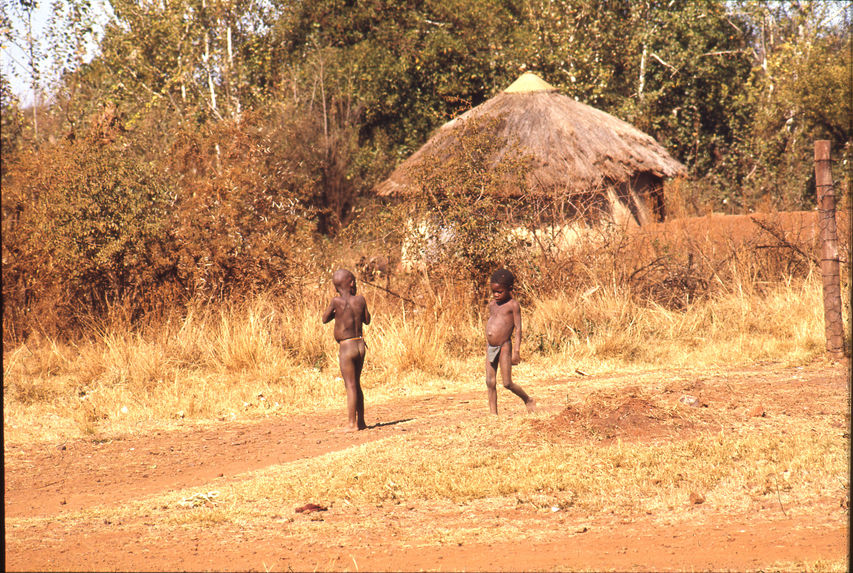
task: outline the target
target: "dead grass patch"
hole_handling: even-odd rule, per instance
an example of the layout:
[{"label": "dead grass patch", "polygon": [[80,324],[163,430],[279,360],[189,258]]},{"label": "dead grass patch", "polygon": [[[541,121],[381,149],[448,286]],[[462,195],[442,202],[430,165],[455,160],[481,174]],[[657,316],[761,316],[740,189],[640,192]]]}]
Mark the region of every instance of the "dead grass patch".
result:
[{"label": "dead grass patch", "polygon": [[[180,420],[207,422],[224,419],[249,419],[339,407],[344,397],[331,325],[320,325],[320,314],[332,293],[327,284],[310,284],[301,289],[298,299],[261,294],[239,302],[210,306],[199,303],[132,328],[119,307],[101,320],[90,320],[86,334],[72,343],[38,336],[17,347],[4,349],[4,427],[10,440],[41,441],[79,436],[116,435]],[[524,326],[521,357],[542,372],[559,371],[567,364],[582,365],[584,372],[603,372],[616,369],[648,370],[661,367],[712,366],[777,361],[790,365],[806,364],[825,353],[821,280],[815,269],[796,274],[771,273],[760,256],[716,240],[712,249],[682,237],[703,262],[704,281],[717,286],[679,306],[642,296],[630,279],[633,257],[647,256],[643,248],[662,248],[655,237],[639,237],[647,243],[633,244],[628,236],[619,236],[601,258],[588,250],[566,252],[567,261],[585,267],[549,291],[546,286],[556,281],[561,261],[554,259],[537,279],[542,289],[519,288]],[[432,285],[409,276],[411,292],[404,291],[405,281],[392,287],[406,293],[405,300],[371,288],[367,293],[375,321],[365,329],[368,351],[362,382],[371,403],[465,385],[482,378],[484,301],[451,283]],[[587,426],[605,436],[615,433],[588,421]],[[845,298],[845,322],[849,327],[849,300]],[[849,283],[849,270],[845,265],[842,280]]]}]

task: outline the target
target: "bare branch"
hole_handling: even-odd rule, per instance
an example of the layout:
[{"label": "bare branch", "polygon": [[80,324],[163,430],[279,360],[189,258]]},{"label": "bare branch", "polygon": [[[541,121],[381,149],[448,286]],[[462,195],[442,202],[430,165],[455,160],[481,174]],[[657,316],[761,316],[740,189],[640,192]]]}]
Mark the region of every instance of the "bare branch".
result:
[{"label": "bare branch", "polygon": [[650,55],[660,63],[668,68],[672,71],[672,74],[676,74],[679,70],[659,57],[656,53],[652,52]]},{"label": "bare branch", "polygon": [[778,241],[782,247],[786,247],[799,254],[805,259],[813,263],[819,267],[821,262],[816,258],[803,251],[800,247],[794,244],[785,238],[782,232],[778,229],[770,225],[759,220],[759,219],[751,215],[750,220],[760,228],[765,231]]},{"label": "bare branch", "polygon": [[699,57],[713,56],[731,54],[737,54],[744,53],[744,50],[722,50],[724,51],[719,51],[703,53]]}]

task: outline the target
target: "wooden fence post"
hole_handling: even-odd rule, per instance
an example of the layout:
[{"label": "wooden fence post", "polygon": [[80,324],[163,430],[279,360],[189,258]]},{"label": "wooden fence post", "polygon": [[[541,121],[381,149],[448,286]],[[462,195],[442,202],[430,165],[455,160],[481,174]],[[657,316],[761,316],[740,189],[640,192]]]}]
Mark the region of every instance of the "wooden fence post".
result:
[{"label": "wooden fence post", "polygon": [[829,140],[816,140],[814,146],[815,174],[819,215],[819,225],[821,241],[821,267],[824,301],[826,350],[832,359],[841,359],[844,355],[844,341],[840,286],[840,272],[836,216],[836,202],[831,173]]}]

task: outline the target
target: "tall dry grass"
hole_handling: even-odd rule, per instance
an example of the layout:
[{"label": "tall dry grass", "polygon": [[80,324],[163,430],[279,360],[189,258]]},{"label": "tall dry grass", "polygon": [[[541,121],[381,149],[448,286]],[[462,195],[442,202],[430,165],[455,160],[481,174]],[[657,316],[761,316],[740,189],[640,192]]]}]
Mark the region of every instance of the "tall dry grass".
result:
[{"label": "tall dry grass", "polygon": [[810,360],[821,353],[824,347],[822,288],[818,277],[812,275],[804,279],[784,281],[758,293],[749,294],[739,289],[717,293],[693,304],[685,310],[670,310],[654,302],[641,304],[632,299],[626,289],[603,287],[590,294],[563,293],[548,299],[535,300],[527,311],[526,347],[546,356],[568,358],[594,363],[604,361],[623,367],[634,365],[656,366],[719,365],[770,360],[799,363]]},{"label": "tall dry grass", "polygon": [[[275,416],[342,407],[344,398],[331,325],[321,325],[319,316],[333,294],[329,284],[302,288],[298,296],[263,295],[215,306],[197,305],[132,324],[126,310],[116,304],[105,317],[89,320],[86,335],[69,341],[34,337],[15,347],[4,347],[4,426],[7,440],[55,440],[74,436],[134,432],[155,425]],[[520,264],[518,296],[522,304],[524,321],[522,355],[534,377],[555,375],[580,366],[595,373],[612,369],[728,365],[767,361],[801,364],[823,354],[824,340],[821,283],[813,266],[798,275],[779,271],[793,267],[766,258],[762,251],[733,246],[727,250],[699,251],[686,267],[678,257],[645,251],[622,236],[565,253],[561,259],[527,257],[538,265],[538,275]],[[451,284],[429,284],[419,274],[392,280],[391,291],[361,285],[375,319],[365,330],[369,349],[362,381],[370,403],[436,390],[481,388],[485,296]],[[844,266],[845,326],[849,333],[849,264]],[[658,261],[654,273],[637,274],[649,260]]]}]

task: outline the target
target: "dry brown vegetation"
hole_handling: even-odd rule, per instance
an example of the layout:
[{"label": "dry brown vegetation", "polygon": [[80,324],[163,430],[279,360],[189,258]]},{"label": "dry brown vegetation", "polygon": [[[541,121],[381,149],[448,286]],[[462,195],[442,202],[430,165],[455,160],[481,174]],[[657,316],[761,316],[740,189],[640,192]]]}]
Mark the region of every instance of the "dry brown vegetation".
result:
[{"label": "dry brown vegetation", "polygon": [[[551,530],[537,520],[553,511],[574,523],[591,523],[603,515],[656,516],[670,524],[688,523],[684,500],[695,494],[714,509],[712,515],[736,515],[777,504],[787,515],[810,520],[829,499],[849,498],[849,447],[838,373],[827,375],[828,393],[808,397],[789,385],[790,397],[772,397],[774,384],[760,379],[761,368],[778,379],[793,368],[821,364],[824,351],[821,282],[811,258],[813,243],[786,231],[779,218],[780,235],[759,227],[736,238],[733,234],[597,232],[561,252],[533,250],[514,260],[524,317],[523,359],[516,372],[549,408],[529,419],[510,415],[484,425],[475,403],[456,406],[467,414],[417,426],[405,434],[406,402],[481,390],[482,296],[448,274],[427,283],[427,274],[365,276],[361,286],[375,319],[367,329],[369,355],[363,378],[369,413],[383,406],[401,408],[385,435],[359,444],[264,467],[215,486],[218,498],[192,504],[200,489],[176,488],[134,501],[43,517],[16,517],[6,522],[16,538],[51,521],[69,529],[79,522],[132,523],[140,519],[157,524],[160,537],[193,532],[254,531],[269,522],[287,525],[289,544],[328,536],[356,545],[363,529],[379,536],[392,508],[409,508],[394,530],[401,540],[417,535],[421,548],[521,539],[544,544]],[[41,336],[4,349],[4,429],[6,449],[88,440],[100,443],[221,424],[252,424],[341,411],[343,396],[332,336],[318,321],[332,288],[322,278],[290,294],[255,294],[236,304],[191,304],[188,310],[135,321],[117,304],[105,318],[89,321],[87,335],[65,341]],[[474,513],[533,512],[497,533],[488,532],[452,509]],[[834,558],[827,561],[765,562],[773,570],[841,571],[845,562]],[[292,507],[311,500],[336,509],[328,522],[288,517]],[[690,394],[717,405],[710,409],[686,407],[677,398]],[[753,419],[747,410],[772,405],[773,416]],[[815,407],[815,414],[794,411],[803,399]],[[842,292],[849,293],[849,262],[844,263]],[[429,534],[421,530],[428,515],[435,520]],[[363,254],[345,250],[353,266]],[[845,300],[846,331],[850,320],[850,298]],[[317,562],[319,568],[349,568]]]},{"label": "dry brown vegetation", "polygon": [[[563,251],[518,256],[514,262],[520,282],[517,294],[524,309],[524,359],[548,368],[559,366],[597,371],[620,367],[645,368],[688,365],[713,365],[773,360],[791,364],[807,363],[823,352],[821,288],[813,262],[815,241],[799,228],[785,230],[780,216],[770,217],[764,227],[780,229],[775,235],[758,226],[737,236],[729,232],[702,235],[672,226],[667,234],[654,227],[637,232],[600,232]],[[26,343],[4,346],[4,417],[7,440],[35,440],[128,431],[136,422],[167,424],[177,419],[213,420],[224,417],[254,417],[336,406],[339,392],[334,342],[317,320],[332,288],[322,278],[287,295],[255,295],[234,303],[217,305],[193,304],[185,312],[173,311],[136,321],[118,304],[105,317],[89,320],[85,336],[69,339],[32,336]],[[361,284],[376,320],[368,329],[370,356],[364,378],[372,396],[426,393],[440,386],[464,387],[479,373],[482,299],[448,278],[429,282],[426,270],[424,275],[393,275],[385,288],[374,278]],[[843,292],[849,293],[849,263],[844,265]],[[849,297],[845,301],[845,319],[849,331]]]}]

